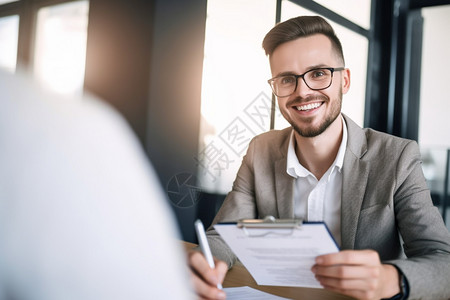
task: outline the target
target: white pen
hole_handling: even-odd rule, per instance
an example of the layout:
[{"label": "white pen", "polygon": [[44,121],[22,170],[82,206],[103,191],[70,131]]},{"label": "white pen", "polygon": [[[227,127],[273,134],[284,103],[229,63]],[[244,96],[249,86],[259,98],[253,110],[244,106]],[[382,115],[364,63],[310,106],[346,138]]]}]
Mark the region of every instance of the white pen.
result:
[{"label": "white pen", "polygon": [[[200,219],[196,220],[194,224],[199,243],[201,250],[203,253],[210,267],[213,269],[215,268],[214,260],[209,246],[203,224]],[[217,287],[217,288],[222,289],[222,285],[218,282]]]}]

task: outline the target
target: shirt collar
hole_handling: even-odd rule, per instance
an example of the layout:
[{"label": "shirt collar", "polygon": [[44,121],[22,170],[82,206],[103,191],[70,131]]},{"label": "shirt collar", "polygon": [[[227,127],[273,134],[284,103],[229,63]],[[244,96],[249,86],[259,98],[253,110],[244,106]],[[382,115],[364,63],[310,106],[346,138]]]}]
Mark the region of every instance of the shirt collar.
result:
[{"label": "shirt collar", "polygon": [[[313,174],[300,164],[296,155],[295,150],[295,145],[294,130],[292,130],[289,143],[287,157],[287,165],[286,172],[291,176],[295,178],[300,177],[305,177]],[[336,158],[331,167],[331,169],[335,167],[340,171],[341,171],[343,164],[346,148],[348,136],[347,128],[346,123],[344,119],[341,114],[341,119],[343,123],[343,135],[342,139]]]},{"label": "shirt collar", "polygon": [[344,158],[346,150],[347,141],[348,137],[348,132],[346,123],[344,119],[341,114],[341,118],[343,123],[343,134],[342,139],[339,150],[334,163],[333,163],[339,170],[340,171],[341,170],[343,166]]},{"label": "shirt collar", "polygon": [[295,152],[295,147],[294,128],[291,133],[288,150],[287,159],[287,170],[286,170],[288,174],[289,175],[295,178],[300,177],[305,177],[311,174],[307,169],[302,166],[299,162]]}]

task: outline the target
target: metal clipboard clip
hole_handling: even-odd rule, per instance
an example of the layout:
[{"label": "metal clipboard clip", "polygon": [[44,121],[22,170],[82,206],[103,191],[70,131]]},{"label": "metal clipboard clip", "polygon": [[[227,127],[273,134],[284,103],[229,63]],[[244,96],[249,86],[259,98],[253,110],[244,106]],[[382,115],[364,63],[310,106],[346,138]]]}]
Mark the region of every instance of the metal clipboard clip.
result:
[{"label": "metal clipboard clip", "polygon": [[267,216],[263,219],[242,219],[237,222],[237,227],[242,228],[245,234],[249,237],[261,237],[266,236],[271,234],[275,235],[286,236],[292,235],[295,230],[301,228],[303,221],[302,219],[276,219],[272,216]]}]

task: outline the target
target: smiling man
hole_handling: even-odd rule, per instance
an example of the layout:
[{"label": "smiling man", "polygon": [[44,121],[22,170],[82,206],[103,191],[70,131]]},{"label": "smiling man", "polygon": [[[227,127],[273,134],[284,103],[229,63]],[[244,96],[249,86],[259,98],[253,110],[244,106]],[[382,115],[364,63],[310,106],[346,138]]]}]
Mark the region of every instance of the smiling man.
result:
[{"label": "smiling man", "polygon": [[[308,221],[325,221],[343,251],[318,257],[312,269],[318,281],[327,289],[361,299],[448,299],[450,295],[450,236],[437,209],[433,205],[421,167],[419,148],[416,142],[396,137],[369,129],[362,129],[349,118],[341,113],[342,97],[350,89],[350,71],[346,68],[341,44],[330,25],[322,17],[304,16],[291,19],[277,25],[266,36],[262,43],[270,62],[272,78],[268,81],[278,101],[279,108],[291,127],[262,134],[252,140],[230,192],[213,223],[234,221],[271,215],[277,218],[301,218]],[[210,269],[201,255],[193,253],[190,257],[190,263],[195,275],[197,290],[211,299],[221,295],[214,285],[223,279],[225,272],[221,264],[214,270]],[[208,236],[214,256],[232,266],[237,258],[211,227]]]}]

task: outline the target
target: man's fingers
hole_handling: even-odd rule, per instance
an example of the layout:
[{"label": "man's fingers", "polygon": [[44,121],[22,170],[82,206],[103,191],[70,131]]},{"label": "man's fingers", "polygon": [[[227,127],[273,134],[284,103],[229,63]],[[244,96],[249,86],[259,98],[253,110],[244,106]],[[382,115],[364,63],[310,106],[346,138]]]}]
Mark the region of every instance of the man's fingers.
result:
[{"label": "man's fingers", "polygon": [[379,286],[378,278],[373,278],[369,279],[365,278],[351,279],[347,279],[328,277],[318,276],[317,274],[316,278],[325,289],[350,296],[359,299],[375,299],[377,294],[377,290]]},{"label": "man's fingers", "polygon": [[203,254],[197,251],[193,251],[188,254],[188,259],[191,270],[191,280],[197,294],[201,299],[225,299],[226,295],[225,292],[217,288],[218,284],[221,284],[223,280],[228,269],[226,263],[219,260],[215,260],[215,268],[211,269]]},{"label": "man's fingers", "polygon": [[324,288],[331,291],[349,296],[357,299],[366,300],[372,300],[377,298],[375,292],[371,290],[348,289],[343,289],[337,288],[330,286],[323,285]]},{"label": "man's fingers", "polygon": [[226,299],[226,295],[224,291],[220,290],[215,286],[210,285],[208,284],[201,278],[198,275],[191,271],[191,280],[195,290],[198,296],[202,299]]},{"label": "man's fingers", "polygon": [[344,250],[337,253],[327,254],[316,257],[316,264],[325,266],[345,264],[346,265],[379,265],[380,263],[379,257],[377,252],[372,250],[357,250],[359,251],[351,250]]},{"label": "man's fingers", "polygon": [[324,288],[360,299],[372,299],[389,298],[398,293],[400,289],[398,282],[399,276],[397,269],[393,266],[381,264],[378,253],[372,250],[348,250],[337,253],[324,255],[316,257],[316,263],[311,270],[315,274],[317,279]]},{"label": "man's fingers", "polygon": [[375,290],[378,286],[378,281],[376,278],[372,279],[348,279],[334,278],[328,277],[316,276],[316,278],[323,286],[332,287],[336,289],[349,290]]},{"label": "man's fingers", "polygon": [[349,279],[364,278],[376,278],[380,275],[380,271],[379,267],[364,266],[350,265],[335,265],[329,266],[315,265],[312,269],[313,273],[317,276],[327,277],[332,278]]},{"label": "man's fingers", "polygon": [[225,277],[228,270],[228,268],[227,264],[223,261],[215,259],[215,271],[217,275],[219,283],[222,283]]},{"label": "man's fingers", "polygon": [[210,285],[217,286],[217,284],[221,283],[216,273],[213,269],[211,269],[204,256],[199,252],[195,251],[191,253],[189,253],[189,261],[191,269],[199,276],[204,280],[210,284]]}]

